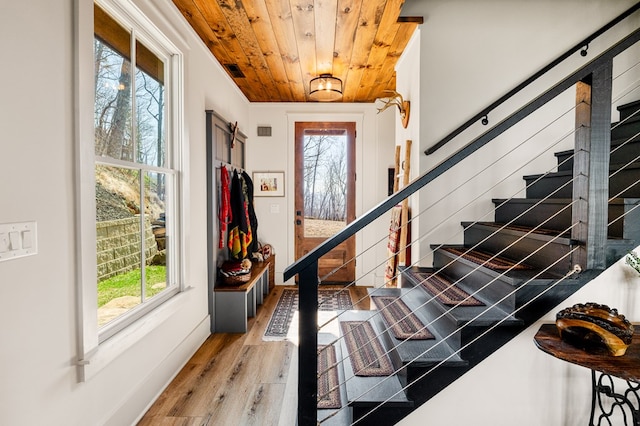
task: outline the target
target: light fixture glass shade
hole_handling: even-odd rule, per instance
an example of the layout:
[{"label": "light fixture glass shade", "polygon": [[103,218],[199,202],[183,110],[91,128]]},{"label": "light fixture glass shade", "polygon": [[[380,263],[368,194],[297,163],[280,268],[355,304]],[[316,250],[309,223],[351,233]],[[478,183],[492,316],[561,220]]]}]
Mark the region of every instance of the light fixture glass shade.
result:
[{"label": "light fixture glass shade", "polygon": [[341,99],[343,95],[342,90],[342,82],[338,77],[334,77],[330,74],[321,74],[320,76],[312,79],[309,86],[310,91],[309,96],[310,99],[316,101],[335,101]]}]

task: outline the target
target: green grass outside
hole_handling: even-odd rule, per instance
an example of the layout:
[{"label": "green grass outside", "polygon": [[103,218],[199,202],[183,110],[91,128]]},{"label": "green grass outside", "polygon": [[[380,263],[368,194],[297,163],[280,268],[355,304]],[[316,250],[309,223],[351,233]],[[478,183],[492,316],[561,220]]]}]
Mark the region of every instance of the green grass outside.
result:
[{"label": "green grass outside", "polygon": [[[117,275],[98,283],[98,308],[118,297],[127,296],[141,297],[141,288],[140,284],[141,278],[141,270],[137,269],[126,273]],[[156,284],[166,282],[166,266],[146,266],[146,298],[150,297],[163,291],[166,287],[162,286],[159,288],[151,288]]]}]

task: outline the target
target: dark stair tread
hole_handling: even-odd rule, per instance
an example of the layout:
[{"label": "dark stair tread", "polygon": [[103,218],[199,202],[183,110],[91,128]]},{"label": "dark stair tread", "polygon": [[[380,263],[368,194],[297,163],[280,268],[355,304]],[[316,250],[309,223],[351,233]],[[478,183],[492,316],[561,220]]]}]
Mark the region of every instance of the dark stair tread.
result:
[{"label": "dark stair tread", "polygon": [[[611,140],[611,147],[610,151],[611,155],[611,162],[617,162],[635,158],[634,153],[640,151],[638,145],[640,142],[640,134],[639,134],[628,137],[619,137]],[[554,153],[557,163],[558,171],[572,171],[574,162],[574,149],[570,149],[566,150],[560,151]]]},{"label": "dark stair tread", "polygon": [[548,198],[544,199],[536,198],[515,198],[507,199],[495,198],[491,200],[495,204],[499,206],[513,202],[513,203],[534,204],[560,204],[567,205],[571,203],[573,199],[567,198]]},{"label": "dark stair tread", "polygon": [[[353,407],[369,407],[384,403],[386,407],[413,407],[413,402],[408,399],[399,378],[396,374],[389,376],[375,377],[377,376],[355,376],[351,363],[349,359],[344,358],[342,364],[345,376],[346,394],[349,405]],[[369,321],[377,335],[381,335],[383,330],[374,321],[370,321],[371,316],[376,315],[376,311],[358,310],[352,310],[348,311],[343,311],[339,317],[339,321]],[[343,354],[348,354],[348,350],[344,339],[340,339],[341,350]]]},{"label": "dark stair tread", "polygon": [[[522,322],[510,313],[497,306],[493,306],[478,293],[472,296],[484,303],[484,305],[476,306],[452,306],[443,304],[421,285],[421,279],[414,273],[436,273],[432,268],[425,268],[415,266],[402,270],[402,276],[412,287],[418,287],[419,292],[411,291],[411,298],[417,299],[420,305],[430,304],[438,306],[438,311],[457,326],[462,326],[472,321],[477,326],[490,326],[500,322],[505,325],[517,325]],[[462,283],[456,283],[458,287],[469,293],[474,293],[470,290],[466,289]],[[439,277],[453,283],[453,280],[438,272]]]},{"label": "dark stair tread", "polygon": [[523,262],[518,262],[503,256],[488,252],[459,245],[442,245],[438,249],[456,256],[462,260],[468,261],[484,268],[487,268],[494,271],[507,272],[533,270],[534,268]]},{"label": "dark stair tread", "polygon": [[499,230],[498,232],[510,233],[521,236],[525,235],[529,238],[535,238],[545,240],[554,239],[554,241],[570,244],[570,235],[569,235],[558,230],[541,228],[534,229],[533,227],[510,224],[506,224],[497,222],[462,222],[462,225],[465,229],[472,226],[488,227]]},{"label": "dark stair tread", "polygon": [[[638,142],[640,142],[640,134],[639,134],[632,137],[622,137],[612,138],[611,141],[611,151],[613,151],[617,149],[620,145],[630,144],[634,144]],[[640,120],[640,116],[638,116],[639,121]],[[623,125],[625,124],[624,122]]]},{"label": "dark stair tread", "polygon": [[532,220],[516,225],[508,218],[499,216],[495,218],[503,222],[479,222],[473,223],[463,222],[464,232],[464,238],[463,245],[492,253],[499,253],[503,256],[515,260],[524,259],[525,263],[534,268],[551,271],[560,274],[564,274],[573,267],[572,262],[571,250],[578,244],[565,229],[559,230],[557,224],[551,221],[545,223],[543,220],[537,223]]},{"label": "dark stair tread", "polygon": [[[550,271],[542,272],[536,268],[529,266],[528,268],[522,267],[519,269],[507,269],[503,270],[491,268],[467,257],[461,257],[452,250],[473,253],[479,256],[489,255],[493,256],[493,254],[487,253],[478,254],[477,251],[468,248],[462,245],[432,245],[433,250],[439,250],[454,262],[460,262],[474,268],[480,269],[486,274],[500,279],[500,280],[513,286],[518,286],[526,282],[530,285],[545,285],[557,279],[561,276]],[[496,256],[496,260],[509,262],[512,260]]]},{"label": "dark stair tread", "polygon": [[[571,199],[565,198],[546,199],[530,198],[514,198],[509,200],[503,199],[492,199],[496,207],[496,217],[500,220],[508,222],[514,221],[520,225],[531,226],[542,221],[548,221],[551,215],[554,222],[552,228],[567,230],[570,225],[571,219],[571,208],[563,208],[571,203]],[[640,202],[640,198],[630,197],[614,198],[609,201],[608,212],[608,220],[610,224],[608,228],[607,244],[612,246],[619,245],[621,240],[637,240],[639,235],[636,215],[634,214],[636,207]],[[572,244],[579,244],[579,241],[572,240]]]},{"label": "dark stair tread", "polygon": [[[348,405],[344,371],[340,362],[343,358],[341,350],[341,345],[335,343],[336,358],[338,362],[337,368],[340,386],[340,395],[342,408],[330,409],[317,409],[317,419],[322,422],[323,425],[334,426],[339,426],[352,423],[350,410],[344,408]],[[326,345],[334,343],[337,337],[335,334],[319,332],[318,335],[318,345]]]},{"label": "dark stair tread", "polygon": [[[523,180],[531,180],[560,177],[572,177],[574,172],[568,170],[561,171],[528,175],[523,176]],[[621,163],[623,164],[611,164],[609,167],[610,172],[617,171],[621,169],[625,169],[627,170],[640,168],[640,161],[636,161],[629,164]]]},{"label": "dark stair tread", "polygon": [[[530,205],[541,204],[556,204],[567,205],[571,203],[573,199],[567,198],[549,198],[545,199],[537,198],[517,198],[505,199],[495,198],[491,201],[496,205],[501,206],[509,203],[532,204]],[[639,198],[633,197],[617,197],[609,200],[609,204],[615,204],[622,205],[626,203],[625,199],[626,200],[634,200]]]},{"label": "dark stair tread", "polygon": [[[398,340],[389,329],[386,337],[385,346],[389,349],[394,348],[403,366],[410,362],[413,367],[423,367],[435,365],[454,366],[466,366],[467,362],[462,359],[442,336],[437,326],[427,314],[424,305],[428,300],[423,293],[417,289],[379,288],[368,288],[369,296],[389,296],[400,297],[434,336],[434,339],[418,340]],[[380,328],[387,328],[387,325],[381,315],[376,314],[370,318],[376,322]]]},{"label": "dark stair tread", "polygon": [[[635,143],[640,142],[640,135],[633,138],[620,137],[613,139],[611,139],[610,143],[612,152],[620,145],[627,143],[632,144],[630,143]],[[559,157],[572,156],[575,150],[573,149],[567,149],[563,150],[554,152],[554,156]],[[638,115],[638,120],[640,120],[640,115]]]}]

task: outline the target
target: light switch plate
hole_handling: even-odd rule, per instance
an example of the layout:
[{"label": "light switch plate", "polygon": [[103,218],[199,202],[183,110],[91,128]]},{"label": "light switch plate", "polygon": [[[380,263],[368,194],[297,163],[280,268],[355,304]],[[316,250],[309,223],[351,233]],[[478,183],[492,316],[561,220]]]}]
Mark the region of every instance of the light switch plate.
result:
[{"label": "light switch plate", "polygon": [[23,222],[0,224],[0,261],[4,261],[37,254],[37,225],[34,220],[29,222]]},{"label": "light switch plate", "polygon": [[0,233],[0,253],[3,253],[9,251],[9,246],[10,246],[8,233]]}]

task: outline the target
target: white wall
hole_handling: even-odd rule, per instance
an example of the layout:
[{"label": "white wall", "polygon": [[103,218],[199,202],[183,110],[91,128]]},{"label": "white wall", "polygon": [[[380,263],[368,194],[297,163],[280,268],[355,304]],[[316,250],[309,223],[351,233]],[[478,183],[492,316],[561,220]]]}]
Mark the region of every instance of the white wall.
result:
[{"label": "white wall", "polygon": [[[388,110],[378,116],[375,104],[314,103],[304,104],[252,103],[248,129],[243,129],[248,136],[247,149],[247,171],[285,171],[285,198],[255,197],[254,204],[259,221],[258,234],[260,240],[273,246],[276,254],[276,282],[282,283],[284,269],[295,261],[294,244],[294,126],[296,121],[356,121],[356,216],[360,216],[387,196],[387,169],[394,165],[394,152],[395,110]],[[356,237],[357,252],[375,243],[381,238],[385,239],[357,261],[358,285],[382,285],[384,277],[384,264],[386,257],[386,239],[389,223],[388,215],[376,221],[374,226]],[[272,126],[272,137],[257,137],[257,126]]]},{"label": "white wall", "polygon": [[[166,33],[185,54],[185,139],[188,146],[184,176],[186,187],[186,253],[187,285],[194,287],[182,297],[182,308],[159,328],[134,344],[85,383],[79,383],[73,363],[77,353],[76,295],[76,230],[74,200],[73,24],[74,0],[34,0],[27,2],[0,2],[0,47],[4,56],[0,77],[3,84],[3,96],[0,102],[0,223],[33,220],[38,224],[38,255],[0,262],[0,342],[0,425],[125,425],[133,422],[208,335],[206,233],[205,109],[215,109],[231,120],[241,121],[248,116],[249,104],[230,81],[169,0],[137,0],[136,4]],[[83,22],[92,22],[92,0],[80,0]],[[91,46],[93,35],[90,29],[83,41]],[[93,104],[79,106],[92,112]]]},{"label": "white wall", "polygon": [[[421,55],[421,29],[417,28],[404,51],[396,66],[396,91],[403,95],[403,99],[410,101],[410,109],[409,120],[405,129],[399,122],[396,126],[396,145],[400,146],[401,162],[406,161],[405,156],[407,141],[411,141],[409,182],[421,175],[420,165],[423,154],[421,147],[420,133],[421,125],[421,65],[420,61]],[[417,192],[410,198],[409,204],[411,219],[411,263],[417,263],[416,260],[422,258],[419,241],[420,237],[420,222],[421,218],[419,214],[420,198],[421,193]],[[402,177],[399,186],[401,189],[405,171],[401,170]]]}]

